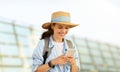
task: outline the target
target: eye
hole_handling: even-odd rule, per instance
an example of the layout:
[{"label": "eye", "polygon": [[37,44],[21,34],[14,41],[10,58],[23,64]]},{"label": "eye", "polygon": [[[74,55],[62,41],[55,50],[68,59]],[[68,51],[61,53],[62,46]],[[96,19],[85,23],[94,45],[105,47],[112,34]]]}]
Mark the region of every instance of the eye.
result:
[{"label": "eye", "polygon": [[68,27],[65,27],[65,29],[69,29],[71,27],[66,26]]},{"label": "eye", "polygon": [[60,29],[64,28],[62,26],[58,26],[59,30]]}]

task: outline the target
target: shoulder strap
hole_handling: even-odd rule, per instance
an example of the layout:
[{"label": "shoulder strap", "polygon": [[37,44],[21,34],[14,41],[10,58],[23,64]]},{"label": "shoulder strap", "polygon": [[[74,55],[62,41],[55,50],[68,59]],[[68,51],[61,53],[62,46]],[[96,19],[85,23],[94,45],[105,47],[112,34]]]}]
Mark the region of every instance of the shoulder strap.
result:
[{"label": "shoulder strap", "polygon": [[70,49],[74,48],[72,42],[70,40],[66,40],[68,45]]},{"label": "shoulder strap", "polygon": [[49,47],[49,38],[45,38],[45,43],[43,53],[43,60],[44,58],[43,64],[45,64],[45,62],[51,51]]},{"label": "shoulder strap", "polygon": [[48,39],[50,38],[45,38],[44,41],[45,39],[45,43],[43,53],[42,55],[46,54],[45,53],[45,51],[47,51],[49,47],[48,44],[49,46],[49,40]]}]

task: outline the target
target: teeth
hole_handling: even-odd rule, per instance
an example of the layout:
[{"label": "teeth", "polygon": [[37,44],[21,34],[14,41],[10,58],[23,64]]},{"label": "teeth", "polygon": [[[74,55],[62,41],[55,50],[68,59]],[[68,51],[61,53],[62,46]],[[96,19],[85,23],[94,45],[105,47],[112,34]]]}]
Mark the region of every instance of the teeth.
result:
[{"label": "teeth", "polygon": [[63,33],[58,33],[63,36],[65,34]]}]

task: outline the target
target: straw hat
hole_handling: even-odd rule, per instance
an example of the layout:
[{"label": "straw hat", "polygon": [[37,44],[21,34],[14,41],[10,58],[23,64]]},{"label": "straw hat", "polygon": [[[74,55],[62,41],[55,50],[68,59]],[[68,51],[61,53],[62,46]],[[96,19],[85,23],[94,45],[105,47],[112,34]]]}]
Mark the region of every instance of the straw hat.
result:
[{"label": "straw hat", "polygon": [[61,11],[56,11],[58,12],[54,12],[51,17],[51,22],[44,23],[42,26],[42,28],[47,29],[49,28],[51,24],[55,23],[59,24],[66,25],[70,26],[70,28],[74,27],[80,24],[76,24],[72,23],[71,24],[70,13]]}]

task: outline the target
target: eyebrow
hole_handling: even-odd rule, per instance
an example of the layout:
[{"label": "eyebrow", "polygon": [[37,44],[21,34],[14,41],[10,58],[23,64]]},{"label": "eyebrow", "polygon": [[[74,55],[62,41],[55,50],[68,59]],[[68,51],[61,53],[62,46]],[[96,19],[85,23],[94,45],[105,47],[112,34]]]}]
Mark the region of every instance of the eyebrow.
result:
[{"label": "eyebrow", "polygon": [[71,27],[68,25],[66,25],[62,24],[64,25],[58,24],[56,25],[61,26]]}]

